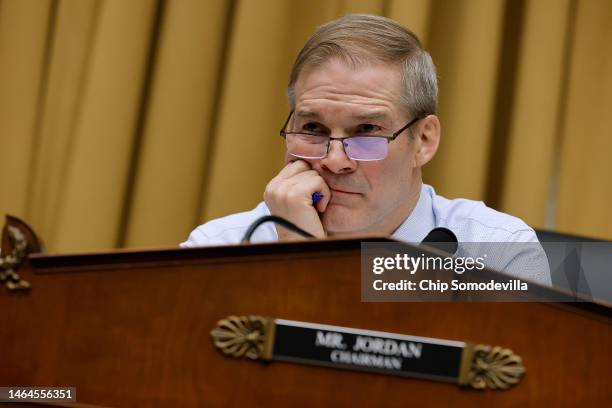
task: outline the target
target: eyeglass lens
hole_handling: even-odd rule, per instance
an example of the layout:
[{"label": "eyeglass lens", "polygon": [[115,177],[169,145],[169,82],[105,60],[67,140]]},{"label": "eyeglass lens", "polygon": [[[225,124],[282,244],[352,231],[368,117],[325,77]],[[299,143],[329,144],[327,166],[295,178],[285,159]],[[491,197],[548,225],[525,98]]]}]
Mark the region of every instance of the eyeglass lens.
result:
[{"label": "eyeglass lens", "polygon": [[[356,136],[342,140],[345,151],[348,157],[353,160],[381,160],[386,157],[388,150],[388,142],[387,138],[366,136]],[[294,156],[302,158],[313,159],[319,159],[323,158],[327,155],[328,145],[330,140],[328,136],[322,136],[302,134],[287,134],[286,141],[288,152]]]}]

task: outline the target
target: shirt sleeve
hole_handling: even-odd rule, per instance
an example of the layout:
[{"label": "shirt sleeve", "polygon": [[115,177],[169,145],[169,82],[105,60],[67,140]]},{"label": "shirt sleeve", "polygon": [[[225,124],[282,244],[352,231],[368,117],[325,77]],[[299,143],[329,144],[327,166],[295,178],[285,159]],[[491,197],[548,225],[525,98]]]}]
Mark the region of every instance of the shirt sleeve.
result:
[{"label": "shirt sleeve", "polygon": [[461,253],[473,257],[485,257],[484,266],[508,275],[547,286],[552,286],[551,275],[547,256],[538,240],[534,230],[530,228],[526,228],[510,233],[506,232],[504,237],[496,236],[494,241],[486,242],[467,242],[459,244]]},{"label": "shirt sleeve", "polygon": [[511,244],[516,249],[512,255],[508,259],[506,263],[502,268],[502,271],[519,277],[537,283],[547,286],[552,286],[552,282],[549,264],[547,256],[534,231],[520,231],[514,234],[515,241]]},{"label": "shirt sleeve", "polygon": [[191,248],[201,246],[210,245],[211,241],[209,237],[204,234],[199,228],[195,228],[190,234],[188,238],[185,242],[180,243],[180,247],[185,248]]}]

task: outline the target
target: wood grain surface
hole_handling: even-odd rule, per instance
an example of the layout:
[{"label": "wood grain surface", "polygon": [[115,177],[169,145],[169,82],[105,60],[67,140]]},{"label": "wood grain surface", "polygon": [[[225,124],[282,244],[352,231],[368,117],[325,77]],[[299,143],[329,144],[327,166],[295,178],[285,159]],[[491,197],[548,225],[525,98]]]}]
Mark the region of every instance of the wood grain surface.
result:
[{"label": "wood grain surface", "polygon": [[[15,295],[0,287],[0,384],[26,386],[76,386],[78,403],[119,407],[273,406],[316,407],[371,406],[399,407],[414,406],[606,406],[612,403],[612,322],[609,308],[597,305],[534,303],[361,303],[359,244],[351,240],[329,244],[284,244],[231,248],[211,248],[62,256],[34,256],[21,273],[33,284],[29,294]],[[476,391],[438,382],[278,362],[268,364],[226,357],[213,348],[210,332],[218,320],[232,314],[264,316],[503,346],[522,356],[527,372],[518,385],[507,391]]]}]

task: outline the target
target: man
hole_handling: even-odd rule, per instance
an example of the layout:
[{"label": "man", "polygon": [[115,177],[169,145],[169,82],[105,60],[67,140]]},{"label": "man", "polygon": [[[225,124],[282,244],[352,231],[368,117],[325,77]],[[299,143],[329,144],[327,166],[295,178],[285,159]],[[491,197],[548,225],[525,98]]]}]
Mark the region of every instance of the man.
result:
[{"label": "man", "polygon": [[[415,35],[390,19],[369,15],[350,15],[321,26],[301,49],[291,72],[288,90],[291,112],[281,132],[287,144],[286,165],[268,184],[264,193],[264,201],[253,210],[211,221],[195,229],[183,246],[238,243],[251,223],[262,216],[272,214],[285,218],[318,238],[357,235],[371,233],[387,234],[404,241],[419,242],[435,227],[445,227],[454,232],[460,242],[538,242],[534,231],[521,220],[486,207],[483,203],[463,199],[449,200],[437,195],[432,187],[422,183],[422,167],[434,157],[440,140],[441,125],[437,115],[437,82],[435,66]],[[260,227],[253,236],[253,242],[295,239],[294,233],[269,223]],[[545,283],[551,283],[546,261],[530,268],[519,267],[518,275]],[[542,259],[541,246],[538,250],[522,259]],[[503,268],[516,261],[514,257],[498,267]],[[316,203],[312,200],[315,193],[323,197]]]}]

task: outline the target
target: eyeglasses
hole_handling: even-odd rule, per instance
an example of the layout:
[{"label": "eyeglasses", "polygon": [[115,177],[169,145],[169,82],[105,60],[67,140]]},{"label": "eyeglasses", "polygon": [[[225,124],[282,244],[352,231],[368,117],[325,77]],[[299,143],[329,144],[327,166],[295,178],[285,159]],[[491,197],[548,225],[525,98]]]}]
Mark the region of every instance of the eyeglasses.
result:
[{"label": "eyeglasses", "polygon": [[330,136],[319,133],[311,132],[299,132],[285,131],[290,119],[294,112],[292,110],[287,119],[280,132],[280,136],[286,140],[286,145],[288,153],[296,157],[306,159],[322,159],[326,157],[329,151],[330,141],[337,140],[342,142],[346,154],[351,160],[364,161],[374,161],[386,159],[388,152],[388,145],[400,135],[405,130],[421,119],[426,116],[417,117],[412,120],[403,127],[391,135],[376,135],[360,134],[337,138],[331,138]]}]

